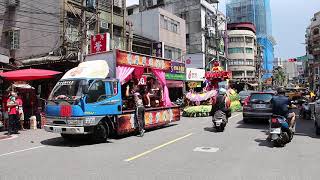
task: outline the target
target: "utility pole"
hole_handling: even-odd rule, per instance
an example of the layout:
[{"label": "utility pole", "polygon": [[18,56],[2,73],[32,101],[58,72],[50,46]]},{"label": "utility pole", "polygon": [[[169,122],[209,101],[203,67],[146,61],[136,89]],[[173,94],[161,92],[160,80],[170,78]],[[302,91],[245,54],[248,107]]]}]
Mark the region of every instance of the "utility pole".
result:
[{"label": "utility pole", "polygon": [[123,49],[127,49],[125,48],[125,44],[126,40],[125,42],[126,36],[126,12],[127,14],[126,9],[126,0],[124,0],[122,1],[123,15],[123,40],[122,38],[123,45]]},{"label": "utility pole", "polygon": [[62,49],[64,52],[65,48],[65,43],[66,27],[66,15],[65,11],[66,7],[65,9],[66,4],[66,0],[63,0],[62,3],[62,11],[61,18],[60,22],[62,23],[62,31],[61,35]]},{"label": "utility pole", "polygon": [[215,35],[216,51],[216,61],[220,63],[219,50],[219,45],[220,41],[219,43],[220,38],[218,34],[219,33],[218,24],[218,13],[219,1],[216,2],[217,5],[216,10],[216,14],[215,19],[216,17],[215,22]]},{"label": "utility pole", "polygon": [[96,0],[96,6],[95,10],[96,14],[96,34],[99,34],[100,32],[100,20],[99,13],[100,15],[99,4],[99,0]]},{"label": "utility pole", "polygon": [[111,0],[112,4],[111,2],[111,48],[109,48],[113,50],[114,48],[114,25],[113,27],[114,21],[114,0]]},{"label": "utility pole", "polygon": [[84,61],[84,56],[86,51],[87,41],[87,26],[86,19],[85,2],[86,2],[85,0],[81,0],[81,20],[79,24],[79,28],[80,42],[80,46],[79,51],[80,49],[79,56],[79,61],[82,62]]}]

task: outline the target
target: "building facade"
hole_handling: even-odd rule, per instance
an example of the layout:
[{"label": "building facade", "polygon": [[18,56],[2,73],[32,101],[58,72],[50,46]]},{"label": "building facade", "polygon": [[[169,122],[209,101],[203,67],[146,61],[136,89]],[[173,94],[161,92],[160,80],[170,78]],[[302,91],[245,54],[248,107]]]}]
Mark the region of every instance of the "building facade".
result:
[{"label": "building facade", "polygon": [[[140,36],[153,40],[160,45],[161,57],[172,60],[177,61],[182,61],[182,56],[186,51],[185,21],[173,14],[163,9],[159,8],[154,8],[156,9],[152,9],[144,11],[128,16],[128,20],[133,23],[133,33]],[[157,49],[157,47],[154,48]]]},{"label": "building facade", "polygon": [[238,24],[229,24],[228,27],[228,69],[232,72],[232,76],[233,80],[248,82],[252,83],[257,80],[256,75],[256,66],[257,48],[257,44],[254,25],[250,23],[242,23]]},{"label": "building facade", "polygon": [[270,77],[273,69],[274,51],[275,40],[272,35],[271,11],[270,4],[270,0],[228,0],[226,5],[227,11],[227,15],[230,19],[230,23],[251,22],[256,26],[256,34],[258,43],[263,49],[263,68],[265,72],[265,78]]},{"label": "building facade", "polygon": [[318,89],[320,86],[319,79],[320,81],[320,75],[319,71],[320,67],[320,11],[316,13],[315,13],[313,18],[311,20],[309,27],[307,27],[306,34],[306,43],[307,47],[306,48],[308,60],[307,66],[308,68],[309,79],[310,85],[312,89]]},{"label": "building facade", "polygon": [[[94,0],[37,0],[33,1],[23,0],[0,0],[0,11],[1,16],[0,23],[0,54],[7,56],[15,61],[18,66],[34,66],[34,65],[58,63],[57,68],[61,62],[75,61],[79,61],[79,49],[83,49],[84,54],[88,53],[89,36],[98,32],[102,33],[107,32],[113,34],[113,47],[124,49],[125,27],[125,1],[119,0],[99,0],[99,4]],[[86,17],[84,21],[81,15],[81,9],[84,9],[83,13]],[[99,13],[96,13],[96,5],[99,6]],[[113,16],[111,12],[112,2],[114,2],[113,7]],[[86,24],[86,26],[81,26],[81,24]]]},{"label": "building facade", "polygon": [[226,56],[224,44],[225,44],[226,33],[226,29],[225,16],[221,12],[217,11],[217,6],[216,1],[212,0],[140,0],[140,11],[144,11],[150,9],[160,7],[180,17],[185,20],[186,38],[186,54],[184,54],[185,59],[187,67],[193,68],[193,67],[205,69],[210,67],[211,62],[216,59],[222,60],[222,62],[225,62]]}]

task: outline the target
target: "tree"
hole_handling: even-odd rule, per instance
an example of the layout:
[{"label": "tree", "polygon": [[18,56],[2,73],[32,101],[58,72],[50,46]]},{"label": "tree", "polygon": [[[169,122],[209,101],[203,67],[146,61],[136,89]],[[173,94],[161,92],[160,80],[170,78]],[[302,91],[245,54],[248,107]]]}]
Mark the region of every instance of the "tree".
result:
[{"label": "tree", "polygon": [[274,85],[277,86],[284,86],[286,78],[286,75],[283,68],[279,67],[278,67],[276,68],[275,68],[273,73],[274,81]]}]

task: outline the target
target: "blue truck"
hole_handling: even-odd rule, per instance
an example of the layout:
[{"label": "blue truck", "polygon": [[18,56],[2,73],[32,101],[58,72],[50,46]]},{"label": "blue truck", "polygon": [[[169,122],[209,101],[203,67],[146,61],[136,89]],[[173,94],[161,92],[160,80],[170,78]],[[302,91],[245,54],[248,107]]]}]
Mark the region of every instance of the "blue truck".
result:
[{"label": "blue truck", "polygon": [[[87,61],[79,64],[79,66],[68,71],[57,83],[53,89],[48,99],[46,106],[46,123],[44,127],[47,132],[60,133],[64,139],[70,139],[77,135],[88,135],[96,142],[105,142],[110,135],[114,134],[119,135],[135,132],[138,128],[135,119],[135,108],[125,108],[126,103],[131,102],[130,97],[124,97],[122,91],[125,87],[119,78],[116,77],[116,67],[123,66],[150,68],[156,68],[160,69],[164,67],[164,64],[170,68],[170,62],[167,60],[133,53],[124,51],[117,50],[111,52],[89,56],[87,57]],[[146,108],[145,113],[145,129],[166,125],[172,122],[180,120],[180,108],[177,106],[170,105],[168,106]],[[137,60],[137,58],[147,60],[147,63]]]}]

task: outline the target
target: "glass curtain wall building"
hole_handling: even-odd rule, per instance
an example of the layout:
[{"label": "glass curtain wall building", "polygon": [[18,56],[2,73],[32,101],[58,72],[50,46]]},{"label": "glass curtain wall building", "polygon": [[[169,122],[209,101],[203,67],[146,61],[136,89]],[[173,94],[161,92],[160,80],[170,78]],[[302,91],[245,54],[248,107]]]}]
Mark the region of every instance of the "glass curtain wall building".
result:
[{"label": "glass curtain wall building", "polygon": [[227,16],[231,22],[228,23],[252,22],[256,27],[256,35],[258,40],[258,44],[263,47],[263,67],[266,73],[265,72],[264,78],[268,78],[272,75],[274,55],[274,48],[275,42],[272,35],[272,28],[271,15],[270,0],[227,0],[226,10]]}]

